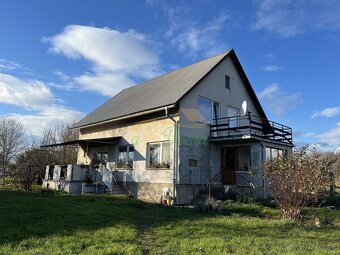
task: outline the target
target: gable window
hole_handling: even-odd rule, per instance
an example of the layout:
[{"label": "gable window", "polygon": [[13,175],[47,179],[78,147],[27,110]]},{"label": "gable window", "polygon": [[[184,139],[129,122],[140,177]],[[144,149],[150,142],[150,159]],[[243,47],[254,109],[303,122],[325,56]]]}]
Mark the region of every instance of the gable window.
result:
[{"label": "gable window", "polygon": [[121,146],[118,148],[118,152],[117,167],[120,168],[127,169],[131,169],[133,168],[134,152],[134,147],[132,146]]},{"label": "gable window", "polygon": [[147,167],[150,168],[167,168],[169,169],[171,164],[170,159],[170,141],[164,141],[166,142],[148,143],[147,146]]},{"label": "gable window", "polygon": [[211,122],[219,117],[219,103],[214,101],[200,96],[198,100],[199,122],[200,121],[208,123],[212,123]]},{"label": "gable window", "polygon": [[225,88],[230,90],[230,77],[227,75],[225,75]]}]

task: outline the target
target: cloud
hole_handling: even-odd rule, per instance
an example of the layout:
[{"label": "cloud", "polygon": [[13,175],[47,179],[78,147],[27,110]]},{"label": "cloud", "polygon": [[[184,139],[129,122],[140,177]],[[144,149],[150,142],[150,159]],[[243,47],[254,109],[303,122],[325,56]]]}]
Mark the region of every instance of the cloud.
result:
[{"label": "cloud", "polygon": [[227,13],[222,13],[216,18],[209,21],[204,24],[199,23],[194,20],[186,20],[183,18],[176,18],[172,17],[177,14],[175,12],[168,16],[172,21],[169,30],[165,33],[166,37],[170,39],[171,44],[180,52],[184,52],[194,57],[195,57],[199,54],[203,54],[205,57],[213,55],[219,53],[224,50],[226,50],[224,43],[221,43],[219,40],[221,32],[226,22],[230,18]]},{"label": "cloud", "polygon": [[261,68],[263,71],[270,72],[277,71],[283,69],[283,68],[279,66],[274,64],[269,64],[271,65],[267,65]]},{"label": "cloud", "polygon": [[53,96],[51,90],[44,83],[39,80],[23,80],[11,75],[0,73],[0,103],[12,104],[13,105],[22,106],[29,109],[36,109],[46,104],[52,100],[53,102]]},{"label": "cloud", "polygon": [[23,123],[26,133],[38,136],[40,136],[45,128],[49,128],[54,126],[59,122],[71,122],[76,121],[80,119],[85,116],[85,114],[75,109],[67,107],[60,105],[51,105],[45,107],[38,112],[30,114],[10,114],[6,116],[10,117],[14,117]]},{"label": "cloud", "polygon": [[[94,75],[90,74],[86,74],[79,76],[73,78],[77,83],[81,85],[83,89],[91,91],[96,91],[105,96],[111,96],[118,93],[127,87],[134,85],[135,82],[127,76],[122,74],[117,74],[107,73],[97,73]],[[113,83],[116,86],[112,86]]]},{"label": "cloud", "polygon": [[[107,96],[112,96],[119,90],[135,84],[137,79],[146,79],[151,78],[161,73],[159,55],[155,49],[155,45],[144,35],[133,30],[122,32],[108,28],[100,28],[76,25],[67,25],[63,32],[54,36],[43,38],[43,42],[50,44],[49,52],[63,55],[70,59],[76,60],[83,59],[87,61],[91,64],[91,68],[81,75],[73,77],[75,82],[79,84],[82,89],[94,91]],[[97,82],[101,82],[96,84],[90,84],[90,82]]]},{"label": "cloud", "polygon": [[224,10],[217,14],[213,13],[208,19],[200,19],[192,13],[197,13],[202,11],[206,12],[207,8],[204,2],[198,2],[194,5],[183,2],[177,2],[174,4],[171,2],[152,0],[147,0],[146,4],[154,8],[156,17],[160,16],[156,13],[159,9],[163,16],[167,18],[168,23],[165,27],[164,38],[170,42],[170,46],[181,53],[185,53],[185,56],[194,59],[201,57],[208,57],[226,50],[226,44],[225,40],[226,30],[225,32],[227,22],[229,22],[229,27],[231,27],[231,15],[229,11]]},{"label": "cloud", "polygon": [[262,91],[258,93],[258,97],[260,98],[273,97],[279,90],[279,85],[278,83],[274,83],[272,84],[267,87]]},{"label": "cloud", "polygon": [[326,108],[320,111],[316,111],[311,117],[311,118],[315,118],[320,116],[329,118],[332,117],[336,116],[336,115],[340,114],[340,107],[328,107],[330,108]]},{"label": "cloud", "polygon": [[339,121],[336,125],[336,127],[326,131],[315,136],[318,138],[323,142],[327,142],[329,144],[336,145],[340,145],[340,123]]},{"label": "cloud", "polygon": [[17,69],[21,67],[20,65],[12,61],[11,61],[4,59],[0,59],[0,70],[5,71],[13,70]]},{"label": "cloud", "polygon": [[278,34],[281,38],[290,38],[311,31],[323,30],[328,31],[340,31],[340,1],[326,1],[312,0],[308,1],[302,0],[279,0],[275,1],[269,0],[255,1],[257,9],[256,14],[256,20],[252,27],[256,30],[264,30],[270,33]]},{"label": "cloud", "polygon": [[264,104],[267,106],[268,110],[278,115],[281,115],[296,107],[298,104],[302,102],[301,95],[301,93],[290,93],[281,90],[279,84],[277,83],[273,83],[260,92],[258,94],[259,99],[263,100]]},{"label": "cloud", "polygon": [[46,84],[39,80],[26,80],[7,74],[0,73],[0,104],[9,104],[18,106],[28,110],[28,114],[19,114],[9,113],[5,115],[8,117],[14,117],[18,119],[23,123],[27,133],[39,136],[42,134],[43,129],[54,125],[58,121],[72,121],[77,120],[84,116],[84,113],[72,108],[64,106],[59,102],[63,101],[55,98],[51,90]]}]

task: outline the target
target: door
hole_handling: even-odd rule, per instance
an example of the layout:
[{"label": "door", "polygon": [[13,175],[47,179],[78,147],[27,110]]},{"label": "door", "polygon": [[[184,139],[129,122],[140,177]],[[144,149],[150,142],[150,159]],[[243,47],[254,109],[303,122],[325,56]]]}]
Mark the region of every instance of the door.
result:
[{"label": "door", "polygon": [[[212,119],[211,123],[214,125],[218,124],[219,112],[219,104],[217,102],[213,102],[212,113]],[[214,137],[217,137],[219,135],[217,131],[213,132],[210,134]],[[217,129],[216,127],[215,129]]]},{"label": "door", "polygon": [[238,121],[239,115],[239,109],[231,107],[228,107],[228,111],[227,114],[228,112],[229,122],[229,127],[231,128],[235,128],[239,126],[239,119]]},{"label": "door", "polygon": [[222,171],[222,184],[229,185],[235,185],[236,183],[236,172],[238,161],[238,153],[237,148],[227,147],[221,149],[221,155],[222,163],[221,161]]}]

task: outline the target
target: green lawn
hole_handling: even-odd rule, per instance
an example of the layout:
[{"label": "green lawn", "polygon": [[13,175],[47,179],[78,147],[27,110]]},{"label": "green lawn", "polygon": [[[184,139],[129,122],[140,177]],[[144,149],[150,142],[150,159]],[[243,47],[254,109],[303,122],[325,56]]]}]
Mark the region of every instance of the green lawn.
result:
[{"label": "green lawn", "polygon": [[[59,194],[27,193],[20,192],[0,191],[0,254],[32,254],[36,255],[49,254],[168,254],[340,254],[340,230],[338,226],[325,225],[320,228],[304,226],[293,222],[286,222],[275,219],[279,216],[279,210],[258,205],[243,205],[233,204],[227,207],[225,216],[212,215],[200,213],[194,209],[170,208],[164,208],[132,199],[105,195],[91,196],[76,196]],[[340,211],[328,211],[320,209],[316,212],[331,218],[333,222],[339,222]]]}]

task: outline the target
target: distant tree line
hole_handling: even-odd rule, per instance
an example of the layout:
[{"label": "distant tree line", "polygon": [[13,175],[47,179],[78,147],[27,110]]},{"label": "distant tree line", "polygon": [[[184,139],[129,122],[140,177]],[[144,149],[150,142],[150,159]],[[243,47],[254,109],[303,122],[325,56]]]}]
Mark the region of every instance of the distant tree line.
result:
[{"label": "distant tree line", "polygon": [[40,146],[61,143],[78,139],[78,132],[69,130],[73,123],[63,122],[59,122],[52,126],[44,129],[41,136],[26,136],[23,123],[19,120],[15,118],[0,117],[0,174],[2,178],[2,186],[13,186],[18,189],[31,190],[33,183],[40,183],[44,177],[46,165],[56,164],[63,165],[77,162],[77,147],[66,146],[50,147],[43,148]]}]

